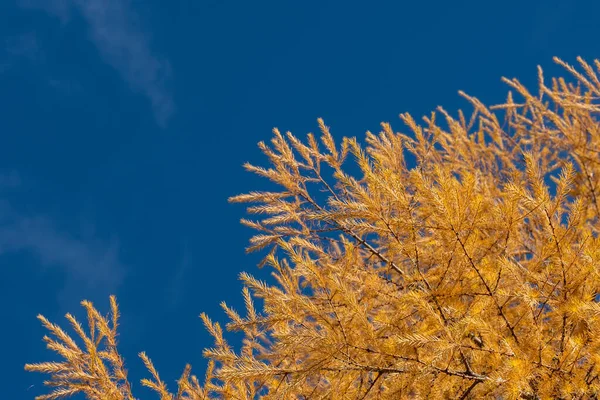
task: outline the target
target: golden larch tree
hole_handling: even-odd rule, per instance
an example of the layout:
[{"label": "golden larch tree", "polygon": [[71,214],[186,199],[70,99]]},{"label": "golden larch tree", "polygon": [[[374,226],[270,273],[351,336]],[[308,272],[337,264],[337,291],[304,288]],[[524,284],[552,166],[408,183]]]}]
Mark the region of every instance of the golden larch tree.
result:
[{"label": "golden larch tree", "polygon": [[[226,328],[245,334],[239,352],[225,340],[221,326],[201,314],[215,344],[204,352],[210,363],[202,383],[186,367],[175,393],[170,393],[145,353],[140,354],[153,377],[141,382],[156,391],[162,400],[199,399],[596,399],[600,390],[600,249],[599,237],[600,113],[600,60],[591,65],[580,59],[577,69],[556,58],[570,77],[545,80],[540,68],[538,93],[531,93],[516,80],[503,79],[511,88],[505,104],[489,107],[461,92],[474,108],[468,119],[461,111],[455,118],[441,108],[418,124],[408,113],[400,116],[409,131],[398,134],[385,122],[379,135],[367,132],[364,147],[352,137],[337,142],[321,119],[319,139],[311,134],[304,141],[275,129],[271,144],[258,144],[271,163],[267,168],[246,164],[246,169],[274,182],[281,189],[269,192],[253,192],[230,198],[232,202],[251,203],[247,210],[257,218],[241,222],[257,231],[248,250],[263,250],[275,281],[271,285],[242,272],[245,316],[222,304],[230,320]],[[58,326],[39,316],[54,337],[45,337],[48,347],[62,356],[64,361],[25,365],[27,370],[49,373],[54,391],[37,399],[56,399],[82,392],[89,399],[134,400],[116,341],[119,308],[111,296],[111,315],[105,317],[84,300],[89,327],[86,331],[70,314],[66,316],[83,344],[78,344]],[[263,301],[258,311],[252,303],[256,297]]]}]

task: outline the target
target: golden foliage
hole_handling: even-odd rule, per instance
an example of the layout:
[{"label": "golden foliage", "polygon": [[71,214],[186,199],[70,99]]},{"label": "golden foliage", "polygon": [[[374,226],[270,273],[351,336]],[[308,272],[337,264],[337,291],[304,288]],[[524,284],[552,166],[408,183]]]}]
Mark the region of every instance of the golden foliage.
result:
[{"label": "golden foliage", "polygon": [[[170,394],[147,356],[140,354],[154,379],[141,381],[165,399],[392,399],[413,398],[450,399],[542,399],[597,398],[600,388],[600,260],[598,181],[600,176],[599,61],[591,65],[578,58],[582,71],[556,59],[573,76],[573,83],[558,77],[547,84],[539,68],[539,92],[533,95],[516,80],[503,79],[523,100],[517,104],[510,92],[505,104],[489,107],[461,92],[475,109],[468,120],[461,111],[456,119],[440,108],[420,125],[408,114],[400,115],[411,134],[396,133],[384,122],[381,134],[366,133],[366,149],[352,137],[336,143],[327,126],[319,119],[320,142],[310,133],[306,141],[275,129],[271,144],[258,144],[271,163],[269,169],[246,164],[245,168],[280,185],[281,191],[253,192],[231,198],[232,202],[252,203],[248,211],[259,219],[241,221],[259,232],[251,240],[250,251],[269,248],[263,264],[271,266],[276,284],[268,284],[243,273],[246,316],[222,304],[231,322],[226,327],[245,334],[239,353],[224,340],[222,327],[204,315],[200,316],[216,343],[203,354],[211,361],[203,385],[186,368],[176,394]],[[55,391],[39,399],[58,399],[80,391],[90,399],[133,399],[121,359],[116,350],[117,305],[111,296],[112,325],[87,302],[89,335],[71,315],[66,316],[86,345],[82,350],[58,327],[39,317],[57,339],[45,338],[49,348],[66,359],[61,363],[28,364],[26,370],[50,373]],[[353,175],[346,166],[346,158],[354,158],[360,172]],[[264,301],[261,311],[254,308],[253,297]],[[416,165],[410,169],[406,157],[414,158]]]}]

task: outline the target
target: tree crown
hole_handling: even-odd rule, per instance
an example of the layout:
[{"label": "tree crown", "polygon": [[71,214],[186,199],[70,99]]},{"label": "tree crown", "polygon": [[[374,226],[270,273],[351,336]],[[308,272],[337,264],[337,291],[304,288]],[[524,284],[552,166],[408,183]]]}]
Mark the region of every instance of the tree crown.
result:
[{"label": "tree crown", "polygon": [[[468,119],[461,111],[455,119],[442,108],[419,124],[408,114],[400,115],[411,134],[397,133],[385,122],[379,135],[367,131],[365,147],[352,137],[336,143],[326,124],[319,118],[320,142],[310,133],[305,141],[276,129],[270,144],[258,143],[272,165],[268,168],[245,164],[245,168],[276,183],[281,190],[237,195],[230,201],[249,203],[248,212],[258,218],[241,222],[257,231],[248,251],[265,250],[264,264],[272,268],[275,284],[268,284],[242,272],[245,317],[223,303],[229,322],[226,329],[244,332],[242,347],[238,353],[226,342],[220,325],[201,315],[216,344],[203,353],[210,361],[203,384],[186,367],[175,394],[169,392],[146,354],[139,354],[153,377],[141,382],[156,391],[162,399],[343,398],[347,399],[456,398],[597,398],[600,387],[600,267],[598,183],[600,175],[600,126],[596,118],[600,109],[600,61],[591,65],[578,58],[581,71],[555,58],[573,76],[573,82],[554,77],[548,85],[539,68],[539,92],[533,95],[516,80],[503,79],[520,98],[516,103],[510,91],[505,103],[490,108],[461,92],[474,108]],[[83,392],[89,399],[133,399],[121,356],[116,349],[118,310],[115,298],[111,297],[111,317],[102,317],[90,302],[81,302],[88,312],[88,332],[69,314],[67,318],[84,344],[82,348],[58,326],[39,316],[54,338],[45,337],[48,347],[65,358],[61,363],[26,364],[26,370],[49,373],[54,391],[37,399],[56,399]],[[349,173],[348,158],[356,161],[359,173]],[[252,298],[261,298],[264,305],[256,311]]]}]

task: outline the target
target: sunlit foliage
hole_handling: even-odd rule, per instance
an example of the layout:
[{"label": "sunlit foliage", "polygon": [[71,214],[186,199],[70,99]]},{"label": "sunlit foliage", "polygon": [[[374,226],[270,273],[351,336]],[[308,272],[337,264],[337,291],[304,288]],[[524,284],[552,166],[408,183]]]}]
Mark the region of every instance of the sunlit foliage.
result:
[{"label": "sunlit foliage", "polygon": [[[141,382],[157,392],[161,399],[428,399],[546,399],[597,398],[600,388],[600,264],[599,218],[600,97],[600,61],[590,65],[579,59],[579,70],[556,59],[568,72],[569,79],[557,78],[547,82],[539,68],[539,90],[532,94],[516,80],[503,79],[512,88],[505,103],[490,108],[461,92],[475,110],[468,118],[461,111],[455,118],[441,108],[419,124],[408,114],[400,115],[408,131],[398,134],[385,122],[379,135],[367,132],[365,147],[351,137],[337,142],[321,119],[319,138],[309,134],[306,140],[275,130],[270,144],[258,144],[270,161],[270,167],[246,165],[246,169],[273,181],[280,189],[235,196],[230,201],[251,203],[247,210],[257,218],[241,222],[257,231],[248,250],[262,250],[276,283],[262,282],[243,272],[246,313],[242,316],[223,303],[230,321],[226,329],[244,332],[242,347],[226,343],[221,326],[202,314],[203,321],[216,342],[203,353],[211,362],[202,384],[186,368],[176,394],[170,394],[147,356],[140,354],[153,378]],[[49,373],[55,391],[38,399],[55,399],[82,391],[89,399],[134,399],[115,342],[118,312],[115,298],[111,298],[112,316],[104,318],[86,301],[89,322],[88,334],[71,315],[67,317],[85,345],[81,348],[57,326],[39,317],[55,338],[45,341],[66,360],[60,363],[27,364],[26,370]],[[255,298],[262,299],[260,310],[252,304]]]}]

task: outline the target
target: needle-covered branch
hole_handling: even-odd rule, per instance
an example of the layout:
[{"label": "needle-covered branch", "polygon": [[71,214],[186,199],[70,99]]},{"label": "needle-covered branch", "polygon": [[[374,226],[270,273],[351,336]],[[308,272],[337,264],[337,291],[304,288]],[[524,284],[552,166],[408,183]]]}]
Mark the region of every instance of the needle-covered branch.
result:
[{"label": "needle-covered branch", "polygon": [[[173,395],[147,356],[140,354],[152,378],[141,381],[162,399],[395,399],[414,398],[449,399],[595,399],[600,393],[600,220],[599,210],[600,150],[600,60],[591,65],[578,58],[579,69],[557,59],[571,77],[546,79],[538,69],[538,90],[533,94],[515,79],[503,79],[511,88],[505,103],[488,108],[472,96],[459,92],[475,110],[469,117],[460,111],[455,119],[441,107],[420,124],[409,114],[400,115],[409,132],[397,133],[385,122],[379,135],[367,132],[364,146],[353,137],[337,141],[322,119],[318,120],[321,135],[308,134],[306,141],[275,129],[270,144],[258,144],[271,165],[265,167],[246,164],[245,169],[271,181],[278,188],[238,195],[229,201],[249,204],[248,212],[256,218],[241,221],[255,231],[248,251],[266,250],[263,264],[272,270],[273,280],[265,283],[243,272],[245,314],[221,304],[230,321],[225,328],[244,334],[241,346],[228,343],[222,327],[202,313],[203,321],[215,344],[204,352],[210,364],[203,384],[186,368]],[[39,317],[54,337],[43,339],[64,361],[26,365],[27,370],[48,373],[55,391],[38,399],[57,399],[81,392],[90,399],[133,400],[123,361],[116,349],[117,306],[111,297],[112,318],[103,318],[89,302],[84,302],[90,324],[88,333],[71,315],[66,316],[82,342],[73,341],[61,328]]]}]

